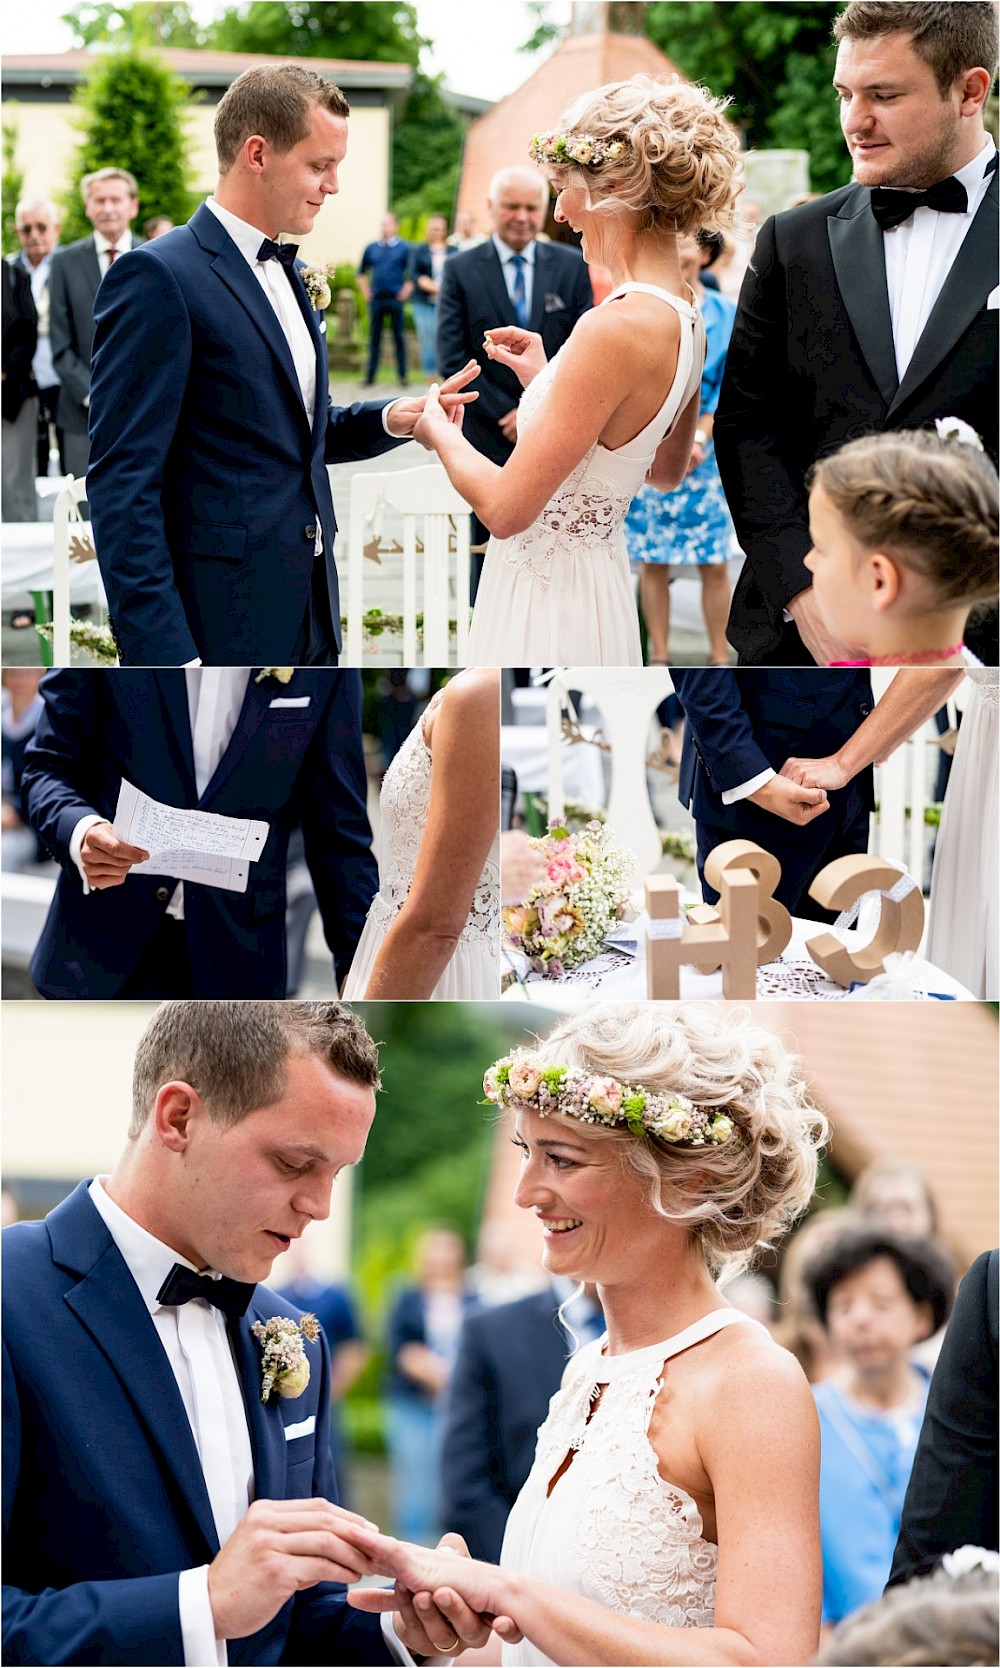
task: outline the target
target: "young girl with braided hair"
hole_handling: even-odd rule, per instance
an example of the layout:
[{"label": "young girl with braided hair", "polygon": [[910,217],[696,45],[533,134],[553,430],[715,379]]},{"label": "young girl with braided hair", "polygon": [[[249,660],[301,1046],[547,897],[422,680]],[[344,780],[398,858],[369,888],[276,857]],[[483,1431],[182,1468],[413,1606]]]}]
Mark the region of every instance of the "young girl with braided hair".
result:
[{"label": "young girl with braided hair", "polygon": [[973,430],[958,419],[939,419],[936,431],[882,433],[854,441],[818,463],[813,471],[809,505],[813,548],[805,562],[813,576],[814,595],[829,632],[858,648],[858,658],[832,663],[845,666],[979,665],[962,640],[968,613],[978,601],[996,601],[998,577],[998,475]]}]

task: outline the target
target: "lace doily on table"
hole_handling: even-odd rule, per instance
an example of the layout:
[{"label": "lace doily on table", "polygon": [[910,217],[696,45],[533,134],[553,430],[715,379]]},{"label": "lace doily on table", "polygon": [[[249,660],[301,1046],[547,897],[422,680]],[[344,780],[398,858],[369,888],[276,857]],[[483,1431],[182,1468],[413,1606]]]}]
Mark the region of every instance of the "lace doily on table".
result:
[{"label": "lace doily on table", "polygon": [[[800,998],[826,1000],[841,1000],[849,993],[812,962],[783,956],[757,970],[756,998]],[[561,986],[581,987],[598,994],[609,974],[619,972],[634,962],[632,958],[613,951],[606,951],[577,967],[569,970],[558,980],[552,982]],[[515,977],[522,983],[539,984],[548,982],[540,974],[515,969]],[[929,992],[915,987],[910,995],[912,1000],[931,1000]]]}]

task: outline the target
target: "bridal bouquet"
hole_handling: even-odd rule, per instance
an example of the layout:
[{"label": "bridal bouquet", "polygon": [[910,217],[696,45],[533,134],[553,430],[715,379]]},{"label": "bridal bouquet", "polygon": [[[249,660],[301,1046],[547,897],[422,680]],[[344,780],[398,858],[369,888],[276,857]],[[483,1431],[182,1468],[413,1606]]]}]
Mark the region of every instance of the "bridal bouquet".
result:
[{"label": "bridal bouquet", "polygon": [[533,970],[547,977],[559,978],[566,970],[596,956],[612,923],[625,917],[630,903],[627,881],[635,864],[632,854],[617,843],[607,825],[591,820],[579,832],[571,834],[561,822],[550,823],[548,834],[531,842],[546,860],[545,877],[533,886],[522,904],[503,908],[504,922],[511,946],[526,955]]}]

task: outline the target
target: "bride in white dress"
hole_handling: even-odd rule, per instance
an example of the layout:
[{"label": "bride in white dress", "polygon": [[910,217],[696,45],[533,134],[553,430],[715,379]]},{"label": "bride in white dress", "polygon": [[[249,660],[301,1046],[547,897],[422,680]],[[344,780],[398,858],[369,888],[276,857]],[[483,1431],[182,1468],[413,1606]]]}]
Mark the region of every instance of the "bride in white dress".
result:
[{"label": "bride in white dress", "polygon": [[343,989],[345,999],[497,999],[500,991],[499,884],[499,673],[494,671],[464,671],[435,696],[386,771],[380,800],[379,885]]},{"label": "bride in white dress", "polygon": [[641,665],[640,635],[622,523],[632,498],[645,479],[664,489],[683,480],[692,448],[705,350],[704,323],[678,264],[677,233],[733,224],[740,148],[720,102],[691,84],[637,77],[584,95],[565,113],[556,132],[537,137],[531,149],[558,188],[555,216],[583,233],[583,257],[610,270],[614,287],[602,305],[580,318],[569,340],[548,364],[539,335],[512,327],[499,327],[486,338],[488,355],[515,372],[527,392],[518,409],[518,441],[503,468],[477,453],[430,393],[414,437],[436,451],[458,490],[492,532],[476,602],[468,653],[469,664],[514,665],[546,664]]},{"label": "bride in white dress", "polygon": [[[534,1467],[510,1515],[499,1568],[446,1549],[427,1550],[349,1526],[343,1531],[379,1573],[391,1575],[422,1604],[428,1593],[456,1634],[440,1651],[477,1641],[476,1619],[492,1616],[505,1664],[673,1664],[804,1663],[815,1657],[820,1623],[821,1563],[818,1517],[819,1436],[812,1397],[797,1362],[755,1321],[727,1305],[715,1282],[720,1271],[776,1237],[802,1213],[811,1198],[825,1121],[809,1104],[794,1062],[774,1033],[715,1005],[611,1004],[563,1021],[535,1047],[498,1063],[486,1073],[485,1093],[509,1114],[523,1161],[515,1200],[540,1221],[544,1264],[551,1273],[597,1284],[608,1334],[572,1357],[539,1434]],[[393,1594],[354,1590],[350,1603],[368,1610],[388,1607]]]}]

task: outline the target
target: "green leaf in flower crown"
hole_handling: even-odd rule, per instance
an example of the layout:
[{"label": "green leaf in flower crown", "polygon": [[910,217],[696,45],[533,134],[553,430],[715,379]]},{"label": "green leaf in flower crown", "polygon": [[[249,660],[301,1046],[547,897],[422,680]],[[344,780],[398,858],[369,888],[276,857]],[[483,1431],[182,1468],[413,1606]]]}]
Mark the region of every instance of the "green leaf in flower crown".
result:
[{"label": "green leaf in flower crown", "polygon": [[567,1075],[567,1069],[564,1065],[544,1068],[541,1074],[542,1079],[553,1093],[558,1093],[560,1087]]}]

